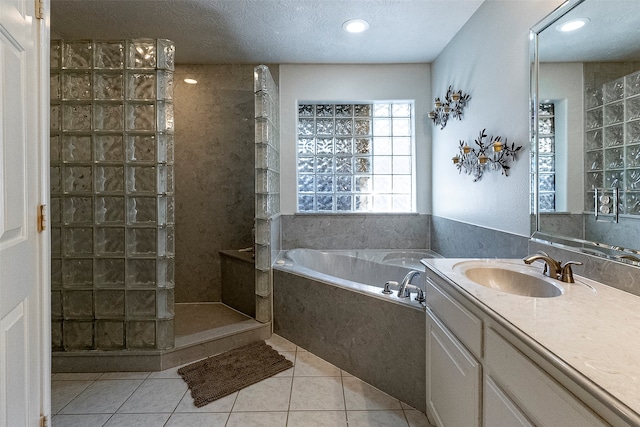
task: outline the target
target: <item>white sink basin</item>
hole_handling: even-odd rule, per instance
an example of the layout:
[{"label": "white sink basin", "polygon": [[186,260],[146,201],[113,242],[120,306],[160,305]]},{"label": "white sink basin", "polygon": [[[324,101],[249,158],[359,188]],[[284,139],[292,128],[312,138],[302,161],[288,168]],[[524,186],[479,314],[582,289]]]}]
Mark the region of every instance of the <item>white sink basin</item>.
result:
[{"label": "white sink basin", "polygon": [[515,264],[505,263],[494,261],[465,261],[455,265],[453,269],[475,283],[498,291],[515,295],[540,298],[549,298],[559,296],[563,294],[563,289],[553,279],[543,276],[537,268],[524,265],[520,266]]}]

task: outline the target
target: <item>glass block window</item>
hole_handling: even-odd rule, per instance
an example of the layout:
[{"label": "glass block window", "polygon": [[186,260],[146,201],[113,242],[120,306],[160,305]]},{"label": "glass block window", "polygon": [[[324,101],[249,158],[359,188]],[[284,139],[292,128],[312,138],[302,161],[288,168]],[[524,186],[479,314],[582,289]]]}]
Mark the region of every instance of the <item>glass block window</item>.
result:
[{"label": "glass block window", "polygon": [[351,103],[337,104],[315,103],[298,103],[297,149],[297,190],[298,212],[340,213],[345,212],[415,212],[414,145],[414,112],[413,101],[396,102]]},{"label": "glass block window", "polygon": [[542,212],[554,212],[556,209],[556,191],[555,184],[556,180],[555,167],[555,105],[551,103],[542,103],[539,105],[538,124],[538,168],[539,210]]}]

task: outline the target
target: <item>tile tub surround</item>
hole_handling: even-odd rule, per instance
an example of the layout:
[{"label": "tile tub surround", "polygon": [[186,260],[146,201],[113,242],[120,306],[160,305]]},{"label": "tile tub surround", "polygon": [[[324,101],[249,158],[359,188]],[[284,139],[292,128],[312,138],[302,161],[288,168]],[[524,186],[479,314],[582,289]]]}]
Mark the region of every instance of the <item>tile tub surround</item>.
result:
[{"label": "tile tub surround", "polygon": [[411,405],[421,411],[425,411],[425,310],[384,300],[278,270],[274,270],[274,332],[312,352],[327,361],[357,376],[370,384]]},{"label": "tile tub surround", "polygon": [[317,214],[297,214],[295,215],[282,215],[282,249],[290,249],[303,247],[313,249],[345,249],[392,248],[415,249],[429,247],[429,216],[420,214],[333,214],[329,215]]},{"label": "tile tub surround", "polygon": [[294,363],[294,368],[197,409],[184,382],[177,373],[178,367],[159,372],[124,372],[81,374],[53,374],[52,379],[52,424],[58,427],[77,426],[130,426],[134,425],[153,426],[242,426],[259,425],[269,427],[304,427],[313,426],[346,427],[379,425],[405,427],[430,427],[425,415],[300,347],[274,334],[266,342]]},{"label": "tile tub surround", "polygon": [[431,239],[429,249],[445,257],[453,257],[460,258],[464,257],[475,258],[515,257],[523,257],[528,254],[527,247],[529,238],[488,228],[465,223],[436,216],[430,216]]},{"label": "tile tub surround", "polygon": [[[423,263],[447,278],[452,285],[504,327],[518,335],[524,334],[536,347],[536,352],[557,371],[585,389],[581,396],[582,401],[595,405],[625,414],[632,425],[640,425],[640,382],[634,380],[640,371],[640,355],[636,346],[640,339],[640,298],[575,274],[576,284],[558,283],[566,290],[563,296],[552,298],[530,298],[502,293],[474,283],[455,271],[454,264],[468,259],[430,259]],[[523,265],[520,259],[499,260],[499,262]],[[532,268],[541,271],[542,265],[537,261]]]}]

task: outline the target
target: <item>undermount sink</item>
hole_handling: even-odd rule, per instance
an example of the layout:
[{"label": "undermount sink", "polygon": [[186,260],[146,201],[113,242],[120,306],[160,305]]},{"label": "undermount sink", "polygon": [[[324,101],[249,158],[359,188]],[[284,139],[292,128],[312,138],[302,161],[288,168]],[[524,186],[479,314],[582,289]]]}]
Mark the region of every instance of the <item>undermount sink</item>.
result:
[{"label": "undermount sink", "polygon": [[540,298],[549,298],[559,296],[563,294],[563,289],[558,285],[556,285],[552,279],[540,276],[541,273],[531,267],[512,264],[502,264],[498,262],[485,262],[469,261],[460,263],[454,266],[454,270],[463,275],[468,279],[478,284],[498,291],[515,295]]}]

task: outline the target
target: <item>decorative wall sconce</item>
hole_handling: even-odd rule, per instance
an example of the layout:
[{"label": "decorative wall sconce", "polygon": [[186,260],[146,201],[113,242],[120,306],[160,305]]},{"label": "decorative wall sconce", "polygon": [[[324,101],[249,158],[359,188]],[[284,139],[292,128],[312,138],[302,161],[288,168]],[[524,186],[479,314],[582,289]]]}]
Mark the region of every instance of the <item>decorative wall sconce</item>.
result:
[{"label": "decorative wall sconce", "polygon": [[452,158],[453,163],[461,173],[463,169],[466,174],[474,176],[474,182],[480,181],[484,171],[488,167],[492,170],[500,170],[504,176],[508,176],[508,172],[510,168],[508,164],[511,160],[516,161],[516,154],[523,146],[516,146],[514,142],[509,146],[506,137],[503,142],[501,136],[490,137],[487,144],[484,140],[487,136],[484,128],[480,133],[479,137],[474,141],[477,147],[473,148],[469,146],[466,142],[460,140],[459,153]]},{"label": "decorative wall sconce", "polygon": [[445,127],[450,117],[453,118],[462,119],[463,110],[466,106],[470,98],[469,94],[464,94],[459,90],[454,92],[451,86],[449,86],[443,102],[439,97],[436,98],[434,103],[435,109],[427,114],[436,126],[440,126],[441,131]]}]

